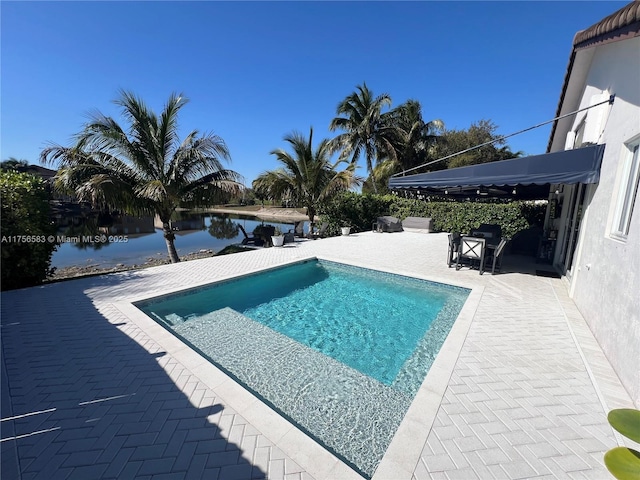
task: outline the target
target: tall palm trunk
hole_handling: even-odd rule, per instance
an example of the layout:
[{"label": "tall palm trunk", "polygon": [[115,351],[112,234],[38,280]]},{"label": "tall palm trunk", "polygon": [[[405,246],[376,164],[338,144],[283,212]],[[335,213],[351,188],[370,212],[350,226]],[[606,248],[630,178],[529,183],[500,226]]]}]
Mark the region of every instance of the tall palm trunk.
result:
[{"label": "tall palm trunk", "polygon": [[163,222],[163,235],[165,239],[169,256],[171,263],[176,263],[180,262],[174,242],[175,238],[175,235],[172,230],[170,222]]},{"label": "tall palm trunk", "polygon": [[315,216],[316,212],[315,208],[311,207],[307,207],[307,214],[310,222],[308,238],[312,238],[313,236],[315,225]]}]

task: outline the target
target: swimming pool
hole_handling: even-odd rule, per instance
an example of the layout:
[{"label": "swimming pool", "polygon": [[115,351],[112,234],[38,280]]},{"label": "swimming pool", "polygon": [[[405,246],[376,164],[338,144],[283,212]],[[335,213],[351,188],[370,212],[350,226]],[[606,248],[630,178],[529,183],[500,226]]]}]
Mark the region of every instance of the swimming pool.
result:
[{"label": "swimming pool", "polygon": [[324,261],[309,261],[182,293],[138,303],[140,309],[172,331],[365,476],[372,476],[469,293],[466,289]]}]

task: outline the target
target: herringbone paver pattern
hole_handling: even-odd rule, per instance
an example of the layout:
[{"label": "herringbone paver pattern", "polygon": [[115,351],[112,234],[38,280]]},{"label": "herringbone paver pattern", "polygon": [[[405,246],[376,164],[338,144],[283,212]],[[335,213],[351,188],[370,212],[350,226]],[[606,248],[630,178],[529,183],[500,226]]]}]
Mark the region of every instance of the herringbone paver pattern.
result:
[{"label": "herringbone paver pattern", "polygon": [[[94,304],[83,288],[74,289],[60,283],[49,287],[3,296],[3,320],[2,343],[13,415],[20,417],[12,421],[17,440],[3,443],[16,445],[22,479],[90,478],[199,478],[230,479],[269,478],[292,479],[311,478],[293,461],[223,401],[191,372],[169,355],[109,303]],[[101,285],[101,279],[84,281],[84,286]]]},{"label": "herringbone paver pattern", "polygon": [[214,281],[300,259],[315,256],[484,289],[435,417],[414,440],[423,452],[406,466],[415,478],[606,478],[601,455],[618,441],[606,421],[606,409],[630,405],[630,401],[560,281],[532,276],[519,270],[494,276],[445,267],[446,235],[367,233],[160,267],[135,272],[91,278],[2,294],[2,478],[147,478],[278,479],[345,478],[343,466],[322,466],[309,448],[309,439],[273,420],[264,420],[266,410],[164,331],[161,327],[131,314],[128,302]]},{"label": "herringbone paver pattern", "polygon": [[570,334],[563,313],[549,293],[548,288],[532,290],[525,298],[511,297],[503,289],[500,297],[488,298],[480,306],[475,317],[421,459],[424,468],[415,474],[415,479],[429,478],[441,471],[451,476],[463,469],[467,478],[532,478],[545,475],[568,477],[581,471],[592,478],[602,478],[608,475],[602,464],[602,455],[615,440],[603,417],[603,409]]}]

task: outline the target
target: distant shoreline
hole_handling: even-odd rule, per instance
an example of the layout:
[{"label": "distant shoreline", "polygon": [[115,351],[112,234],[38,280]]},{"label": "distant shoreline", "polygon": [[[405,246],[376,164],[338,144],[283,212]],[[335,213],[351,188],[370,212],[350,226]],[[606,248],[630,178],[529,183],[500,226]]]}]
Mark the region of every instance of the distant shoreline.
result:
[{"label": "distant shoreline", "polygon": [[308,221],[308,216],[305,214],[294,208],[262,207],[256,208],[255,206],[245,207],[232,207],[216,206],[218,207],[209,208],[201,210],[202,212],[222,214],[253,216],[264,220],[283,221],[289,221],[293,222],[300,221]]},{"label": "distant shoreline", "polygon": [[[65,279],[79,278],[84,276],[119,272],[146,268],[171,263],[166,254],[154,258],[148,257],[144,259],[141,258],[139,263],[128,265],[121,264],[113,266],[104,266],[94,263],[86,265],[81,264],[62,267],[57,267],[53,276],[49,278],[47,282],[57,281]],[[296,209],[290,208],[264,207],[259,206],[233,207],[216,206],[216,207],[198,210],[197,213],[210,213],[218,215],[237,215],[249,217],[264,221],[272,221],[280,223],[294,223],[298,221],[308,221],[308,217]],[[202,249],[198,251],[194,251],[186,254],[180,254],[181,261],[186,261],[214,256],[218,253],[210,249]]]}]

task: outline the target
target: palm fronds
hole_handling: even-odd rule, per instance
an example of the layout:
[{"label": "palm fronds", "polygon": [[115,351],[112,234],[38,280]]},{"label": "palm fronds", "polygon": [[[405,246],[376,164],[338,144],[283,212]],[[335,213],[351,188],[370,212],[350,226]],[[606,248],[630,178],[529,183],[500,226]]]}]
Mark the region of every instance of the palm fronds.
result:
[{"label": "palm fronds", "polygon": [[[42,163],[59,163],[60,167],[54,184],[66,193],[73,192],[82,200],[91,202],[97,206],[107,206],[133,213],[147,212],[157,214],[168,229],[171,215],[180,204],[205,205],[226,192],[238,191],[241,176],[234,171],[223,168],[222,161],[230,161],[229,149],[220,137],[212,133],[202,135],[194,129],[180,143],[178,135],[178,113],[188,101],[182,94],[171,94],[159,118],[137,95],[127,91],[120,91],[120,97],[115,100],[128,124],[128,129],[122,128],[117,121],[96,111],[89,114],[89,120],[75,138],[75,145],[68,147],[53,145],[43,150],[40,157]],[[165,232],[172,260],[177,260],[172,233]]]}]

